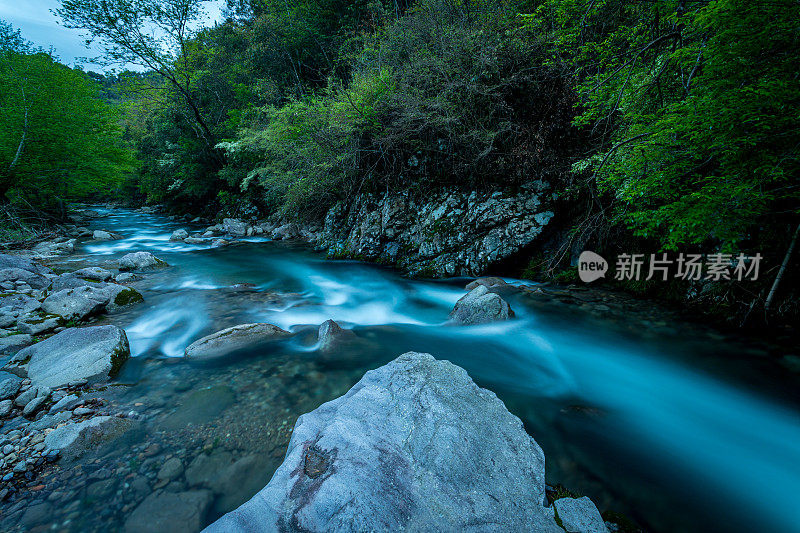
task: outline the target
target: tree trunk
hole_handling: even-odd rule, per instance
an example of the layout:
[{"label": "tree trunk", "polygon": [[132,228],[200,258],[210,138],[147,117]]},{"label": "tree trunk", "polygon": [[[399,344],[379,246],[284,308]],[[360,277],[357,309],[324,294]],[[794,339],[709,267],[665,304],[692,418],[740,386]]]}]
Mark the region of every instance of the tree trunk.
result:
[{"label": "tree trunk", "polygon": [[800,235],[800,224],[798,224],[786,254],[772,286],[765,301],[765,307],[764,305],[765,314],[768,313],[780,282],[784,274],[794,249],[799,235]]}]

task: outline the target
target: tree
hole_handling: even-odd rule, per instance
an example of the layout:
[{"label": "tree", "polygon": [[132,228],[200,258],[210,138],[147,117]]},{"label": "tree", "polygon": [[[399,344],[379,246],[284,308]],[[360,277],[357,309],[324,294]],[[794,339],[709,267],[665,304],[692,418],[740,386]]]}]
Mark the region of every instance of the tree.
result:
[{"label": "tree", "polygon": [[212,153],[219,166],[223,163],[222,153],[215,148],[216,137],[204,113],[196,92],[189,48],[191,41],[204,14],[203,5],[207,0],[62,0],[62,7],[55,11],[63,20],[66,27],[87,30],[92,39],[98,39],[105,50],[105,56],[101,61],[107,65],[138,65],[161,76],[190,109],[197,135]]},{"label": "tree", "polygon": [[0,50],[0,174],[0,201],[7,202],[9,192],[34,198],[40,206],[55,198],[73,198],[98,190],[106,192],[135,166],[132,154],[122,141],[118,122],[119,114],[99,97],[98,86],[83,73],[60,64],[50,55],[17,41],[15,47],[5,46]]}]

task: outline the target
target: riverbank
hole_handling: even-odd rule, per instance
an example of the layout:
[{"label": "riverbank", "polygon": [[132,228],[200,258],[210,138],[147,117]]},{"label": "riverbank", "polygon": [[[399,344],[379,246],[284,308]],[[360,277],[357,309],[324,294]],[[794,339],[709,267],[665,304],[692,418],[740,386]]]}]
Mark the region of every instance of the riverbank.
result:
[{"label": "riverbank", "polygon": [[[475,326],[447,326],[448,317],[473,278],[430,281],[402,278],[389,269],[348,261],[327,261],[296,240],[273,240],[257,233],[207,235],[207,224],[124,210],[101,210],[89,226],[93,234],[74,241],[73,253],[44,260],[58,274],[96,266],[119,276],[120,259],[132,252],[150,252],[170,265],[140,272],[127,285],[141,294],[145,300],[91,319],[90,325],[116,325],[126,332],[131,356],[108,386],[66,389],[58,393],[79,395],[95,413],[138,422],[137,428],[116,444],[85,456],[69,468],[50,462],[33,479],[22,478],[29,491],[23,499],[3,503],[18,520],[32,507],[46,503],[47,516],[76,530],[108,530],[123,523],[152,493],[211,492],[205,523],[241,504],[267,484],[288,447],[296,417],[344,394],[366,373],[409,351],[427,352],[462,367],[479,386],[495,392],[546,453],[548,482],[590,496],[603,512],[623,512],[652,531],[742,531],[756,523],[769,530],[784,516],[736,490],[750,483],[727,483],[734,479],[763,483],[763,472],[784,472],[770,478],[769,501],[782,501],[795,485],[785,436],[797,430],[785,413],[797,411],[796,384],[774,360],[769,346],[742,343],[719,332],[664,313],[647,314],[646,304],[576,287],[544,286],[512,278],[486,292],[505,300],[514,318]],[[253,349],[208,359],[180,357],[195,341],[234,325],[269,322],[290,334]],[[331,318],[349,334],[349,340],[329,351],[321,349],[319,326]],[[95,240],[94,231],[103,231],[119,239]],[[738,454],[719,452],[736,442]],[[740,511],[734,518],[727,512],[733,502]],[[693,491],[685,492],[686,479],[692,479]]]}]

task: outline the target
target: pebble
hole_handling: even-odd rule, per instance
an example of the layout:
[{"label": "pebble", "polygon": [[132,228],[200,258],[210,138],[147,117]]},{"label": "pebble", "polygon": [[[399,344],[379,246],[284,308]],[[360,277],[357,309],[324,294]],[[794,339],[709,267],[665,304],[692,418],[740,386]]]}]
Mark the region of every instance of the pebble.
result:
[{"label": "pebble", "polygon": [[26,471],[27,471],[28,465],[26,461],[22,460],[15,465],[13,469],[13,472],[18,473],[22,473]]},{"label": "pebble", "polygon": [[73,415],[77,416],[88,415],[94,413],[94,410],[88,408],[80,407],[78,408],[77,408],[72,411]]},{"label": "pebble", "polygon": [[2,450],[4,455],[8,455],[12,453],[14,451],[14,447],[12,445],[8,444],[6,444],[3,448]]}]

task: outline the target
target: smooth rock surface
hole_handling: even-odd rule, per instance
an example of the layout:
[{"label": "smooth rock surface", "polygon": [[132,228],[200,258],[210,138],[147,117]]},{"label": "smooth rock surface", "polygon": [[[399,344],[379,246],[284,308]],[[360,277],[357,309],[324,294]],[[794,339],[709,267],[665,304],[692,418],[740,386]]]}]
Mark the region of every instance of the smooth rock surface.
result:
[{"label": "smooth rock surface", "polygon": [[532,438],[525,433],[520,420],[508,412],[494,393],[477,387],[463,369],[425,354],[409,352],[383,367],[369,372],[346,394],[298,418],[285,459],[267,486],[252,499],[207,528],[208,532],[305,531],[513,531],[563,533],[544,506],[544,454]]},{"label": "smooth rock surface", "polygon": [[70,328],[23,350],[16,355],[18,359],[30,358],[27,368],[27,374],[34,386],[61,387],[75,380],[103,381],[113,377],[130,355],[129,345],[124,330],[112,325],[105,325],[83,328]]},{"label": "smooth rock surface", "polygon": [[84,278],[103,282],[107,281],[112,278],[112,273],[108,270],[98,267],[87,267],[82,269],[72,272],[72,275],[80,278]]},{"label": "smooth rock surface", "polygon": [[63,289],[47,297],[42,304],[43,310],[47,313],[59,316],[67,320],[80,320],[99,313],[104,309],[108,301],[108,296],[101,288],[89,286],[82,286],[71,289]]},{"label": "smooth rock surface", "polygon": [[178,229],[173,232],[170,237],[170,241],[182,241],[188,237],[188,231],[184,229]]},{"label": "smooth rock surface", "polygon": [[479,285],[457,301],[449,318],[456,323],[466,325],[474,325],[509,319],[515,315],[507,302],[498,295],[489,291],[485,286]]},{"label": "smooth rock surface", "polygon": [[16,375],[5,372],[0,372],[0,400],[4,400],[10,398],[15,397],[20,389],[22,384],[23,379]]},{"label": "smooth rock surface", "polygon": [[319,326],[318,335],[319,350],[323,352],[329,351],[335,348],[338,344],[349,341],[353,341],[357,338],[355,334],[352,330],[343,329],[339,324],[332,320],[327,320]]},{"label": "smooth rock surface", "polygon": [[185,351],[185,357],[196,358],[210,358],[223,356],[232,352],[273,340],[284,339],[292,334],[269,323],[256,323],[239,325],[219,331],[196,341],[187,347]]}]

